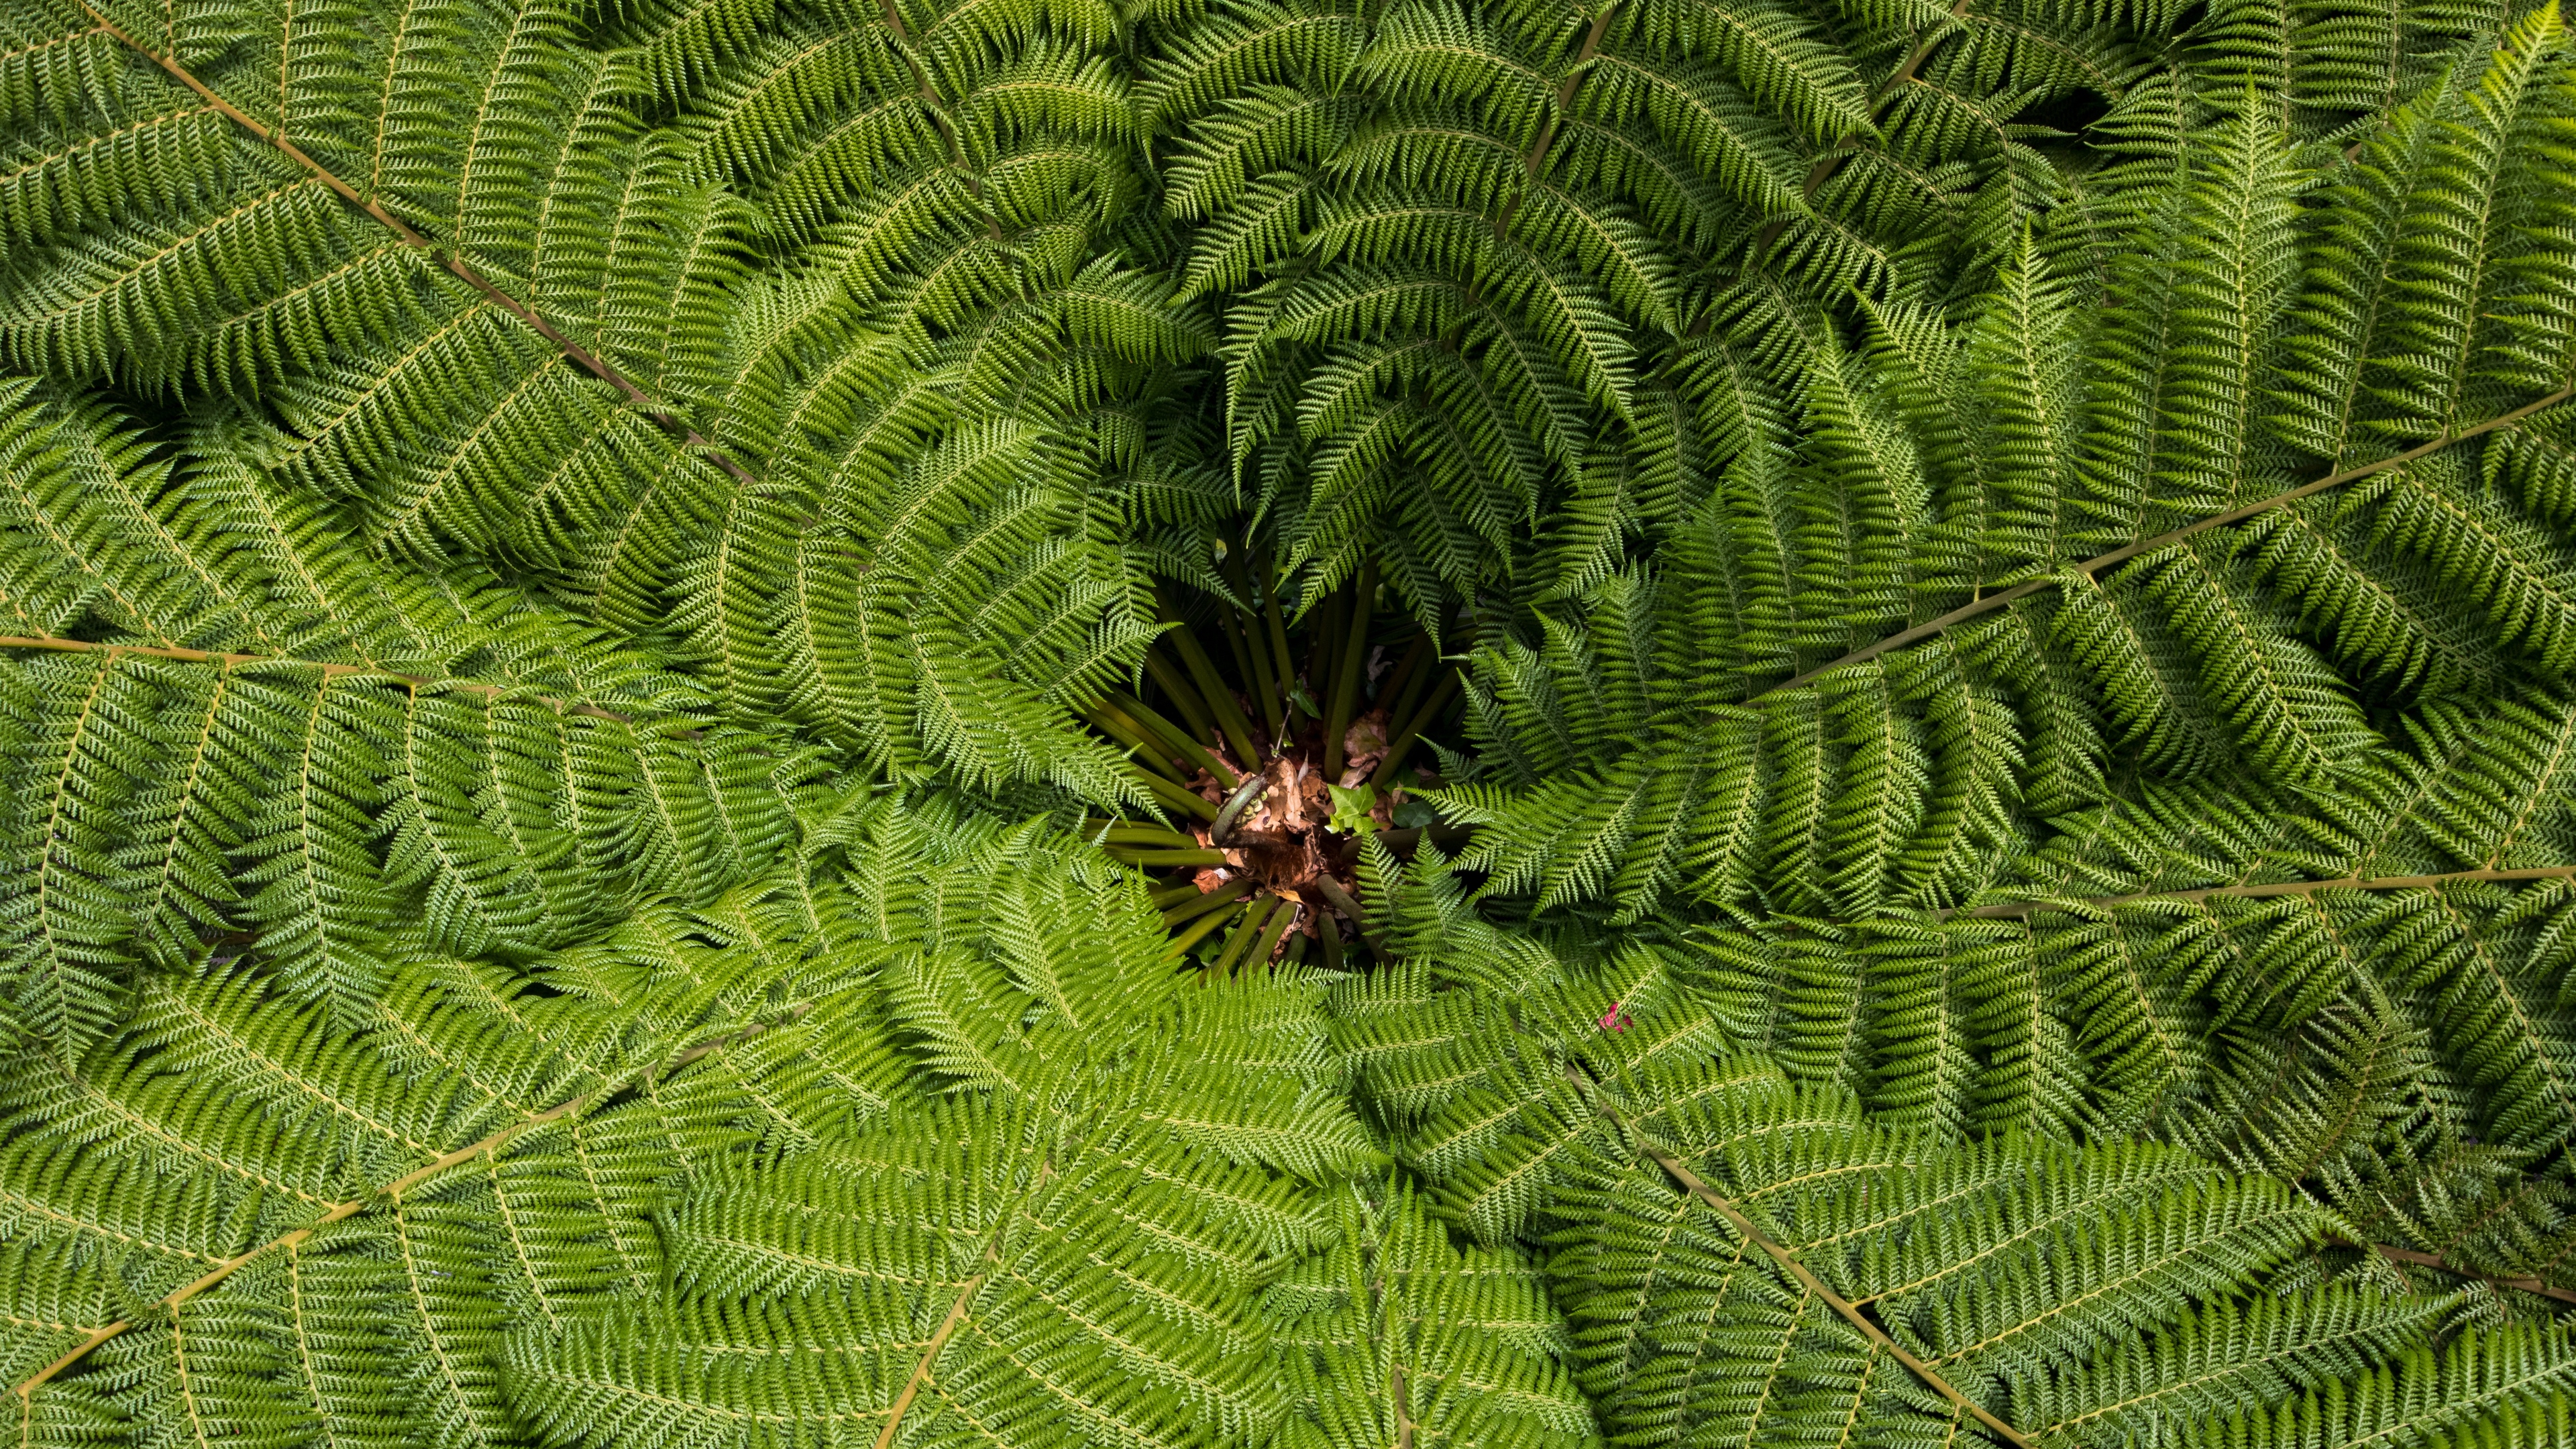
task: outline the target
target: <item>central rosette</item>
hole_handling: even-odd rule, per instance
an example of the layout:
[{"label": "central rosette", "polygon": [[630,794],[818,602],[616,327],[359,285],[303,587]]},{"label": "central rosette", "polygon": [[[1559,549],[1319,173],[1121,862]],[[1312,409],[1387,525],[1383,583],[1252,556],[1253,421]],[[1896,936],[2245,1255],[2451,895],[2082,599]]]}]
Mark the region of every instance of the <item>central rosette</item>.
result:
[{"label": "central rosette", "polygon": [[1170,825],[1130,820],[1092,822],[1113,854],[1140,866],[1176,872],[1154,896],[1174,934],[1171,954],[1220,972],[1318,951],[1327,966],[1343,963],[1345,933],[1366,934],[1356,892],[1363,840],[1373,834],[1404,847],[1436,819],[1416,793],[1435,778],[1407,758],[1424,736],[1455,712],[1460,678],[1419,621],[1388,606],[1370,568],[1299,610],[1293,627],[1283,606],[1281,581],[1265,568],[1254,578],[1236,567],[1232,594],[1162,602],[1166,631],[1147,655],[1142,695],[1111,690],[1085,711],[1092,725],[1123,748]]}]

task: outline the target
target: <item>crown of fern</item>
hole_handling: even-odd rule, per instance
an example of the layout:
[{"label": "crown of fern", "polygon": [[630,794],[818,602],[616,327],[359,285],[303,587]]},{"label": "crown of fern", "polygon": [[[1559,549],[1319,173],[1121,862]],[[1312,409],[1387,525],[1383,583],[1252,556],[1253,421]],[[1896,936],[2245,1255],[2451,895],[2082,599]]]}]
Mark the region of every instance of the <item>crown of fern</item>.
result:
[{"label": "crown of fern", "polygon": [[[0,11],[0,1329],[21,1444],[896,1446],[2413,1445],[2576,1443],[2576,989],[2576,48],[2553,5],[1609,0],[1573,7],[1264,0],[428,0],[396,5],[17,0]],[[1244,811],[1322,772],[1329,860],[1247,890]]]}]

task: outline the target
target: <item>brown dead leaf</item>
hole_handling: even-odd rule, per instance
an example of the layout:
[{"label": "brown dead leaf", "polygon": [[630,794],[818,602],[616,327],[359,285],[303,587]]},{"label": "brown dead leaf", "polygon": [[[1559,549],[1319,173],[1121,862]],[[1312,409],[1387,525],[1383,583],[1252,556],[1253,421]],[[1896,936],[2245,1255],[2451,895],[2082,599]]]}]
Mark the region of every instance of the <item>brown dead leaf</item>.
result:
[{"label": "brown dead leaf", "polygon": [[1388,744],[1388,717],[1383,707],[1370,710],[1354,720],[1344,733],[1343,752],[1345,760],[1355,762],[1365,756],[1372,766],[1383,757]]},{"label": "brown dead leaf", "polygon": [[1265,771],[1266,784],[1260,819],[1256,828],[1281,832],[1293,832],[1303,828],[1307,821],[1302,798],[1297,788],[1298,765],[1294,760],[1283,757],[1272,761]]}]

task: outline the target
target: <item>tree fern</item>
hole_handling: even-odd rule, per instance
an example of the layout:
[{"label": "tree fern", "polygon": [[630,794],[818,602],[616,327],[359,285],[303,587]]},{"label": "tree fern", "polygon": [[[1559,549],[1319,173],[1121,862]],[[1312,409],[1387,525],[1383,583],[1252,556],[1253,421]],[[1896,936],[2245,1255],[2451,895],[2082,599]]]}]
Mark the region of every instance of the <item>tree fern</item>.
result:
[{"label": "tree fern", "polygon": [[0,30],[0,1335],[21,1442],[547,1445],[1942,1443],[2563,1444],[2576,1296],[2576,814],[2569,540],[2571,48],[2554,5],[1517,3],[1054,5],[812,0],[144,6],[23,0]]}]

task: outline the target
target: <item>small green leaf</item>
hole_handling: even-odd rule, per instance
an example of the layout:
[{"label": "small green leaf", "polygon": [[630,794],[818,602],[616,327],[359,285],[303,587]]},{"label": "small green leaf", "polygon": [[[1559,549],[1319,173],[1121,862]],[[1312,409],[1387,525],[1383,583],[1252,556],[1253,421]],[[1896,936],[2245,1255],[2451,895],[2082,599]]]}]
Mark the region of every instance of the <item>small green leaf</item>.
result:
[{"label": "small green leaf", "polygon": [[1363,784],[1355,788],[1328,785],[1334,810],[1327,826],[1332,830],[1364,834],[1372,833],[1379,827],[1370,814],[1377,802],[1377,792],[1373,786]]}]

